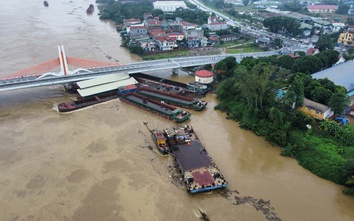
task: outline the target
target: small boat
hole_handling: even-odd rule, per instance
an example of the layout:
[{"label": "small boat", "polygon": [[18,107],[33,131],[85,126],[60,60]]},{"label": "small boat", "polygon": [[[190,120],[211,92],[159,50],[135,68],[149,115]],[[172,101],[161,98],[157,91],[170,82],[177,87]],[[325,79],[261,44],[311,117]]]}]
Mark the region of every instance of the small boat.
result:
[{"label": "small boat", "polygon": [[169,153],[169,148],[167,143],[167,139],[166,138],[161,131],[157,130],[152,130],[151,133],[152,138],[158,150],[164,155],[165,155]]},{"label": "small boat", "polygon": [[44,1],[43,3],[45,7],[48,7],[49,5],[47,1]]},{"label": "small boat", "polygon": [[94,5],[92,4],[90,4],[86,11],[87,14],[92,14],[94,11]]}]

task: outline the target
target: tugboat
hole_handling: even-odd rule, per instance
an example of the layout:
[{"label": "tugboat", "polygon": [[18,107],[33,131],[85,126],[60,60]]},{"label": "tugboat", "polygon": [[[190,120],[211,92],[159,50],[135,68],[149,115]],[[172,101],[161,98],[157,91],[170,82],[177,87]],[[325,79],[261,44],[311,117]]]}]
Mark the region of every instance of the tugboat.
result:
[{"label": "tugboat", "polygon": [[94,10],[94,5],[92,4],[90,4],[86,11],[87,14],[92,14]]},{"label": "tugboat", "polygon": [[48,7],[49,5],[47,1],[44,1],[43,3],[45,7]]},{"label": "tugboat", "polygon": [[161,154],[166,155],[169,153],[169,148],[167,143],[167,139],[166,138],[161,131],[157,130],[153,130],[152,132],[151,130],[151,135],[154,142],[157,148],[160,152]]}]

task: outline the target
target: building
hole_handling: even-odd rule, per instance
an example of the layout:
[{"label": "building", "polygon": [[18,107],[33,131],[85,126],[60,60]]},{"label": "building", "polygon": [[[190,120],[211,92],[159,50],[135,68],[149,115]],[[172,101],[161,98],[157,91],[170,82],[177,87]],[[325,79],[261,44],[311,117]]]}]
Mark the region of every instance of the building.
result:
[{"label": "building", "polygon": [[345,24],[343,23],[332,23],[333,27],[332,32],[337,32],[341,30],[341,29],[345,27]]},{"label": "building", "polygon": [[308,11],[312,13],[335,13],[335,11],[336,11],[338,7],[335,5],[310,5],[308,6],[307,7]]},{"label": "building", "polygon": [[213,72],[205,70],[200,70],[195,73],[195,82],[203,84],[208,84],[213,82],[213,76],[214,76]]},{"label": "building", "polygon": [[207,25],[207,26],[210,30],[215,31],[224,30],[228,29],[228,26],[226,22],[212,22]]},{"label": "building", "polygon": [[176,9],[181,8],[187,8],[187,7],[184,1],[157,1],[153,2],[154,9],[160,9],[164,12],[169,13],[176,11]]},{"label": "building", "polygon": [[318,79],[322,79],[327,78],[333,82],[336,85],[342,86],[346,88],[347,92],[351,92],[354,91],[354,74],[353,69],[354,65],[354,61],[348,61],[341,64],[321,71],[316,73],[312,74],[312,78]]},{"label": "building", "polygon": [[146,36],[148,33],[146,26],[142,25],[133,25],[129,27],[127,27],[127,33],[131,34],[129,35],[132,36]]},{"label": "building", "polygon": [[340,34],[338,38],[337,43],[340,43],[345,45],[349,45],[353,44],[354,32],[349,30],[346,31]]},{"label": "building", "polygon": [[141,20],[137,18],[137,19],[135,18],[131,18],[133,19],[125,19],[123,20],[125,28],[126,27],[128,27],[132,25],[141,23]]},{"label": "building", "polygon": [[318,120],[323,120],[331,117],[334,113],[332,109],[327,106],[313,101],[306,98],[304,98],[304,105],[297,110],[303,111],[306,114]]},{"label": "building", "polygon": [[316,48],[309,48],[306,53],[306,55],[314,55],[319,53],[320,51]]}]

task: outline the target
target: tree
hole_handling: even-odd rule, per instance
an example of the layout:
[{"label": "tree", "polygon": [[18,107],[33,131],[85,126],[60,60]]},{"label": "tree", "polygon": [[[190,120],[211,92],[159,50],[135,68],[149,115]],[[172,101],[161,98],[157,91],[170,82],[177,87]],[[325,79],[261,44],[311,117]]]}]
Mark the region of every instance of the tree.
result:
[{"label": "tree", "polygon": [[293,71],[296,72],[301,72],[307,74],[312,74],[321,70],[323,66],[322,62],[320,58],[316,56],[306,55],[308,56],[303,56],[296,59],[293,66]]},{"label": "tree", "polygon": [[242,0],[242,1],[245,7],[246,6],[249,4],[250,0]]},{"label": "tree", "polygon": [[285,68],[291,70],[293,66],[294,62],[294,59],[288,55],[283,55],[278,58],[278,66],[282,68]]},{"label": "tree", "polygon": [[339,52],[335,50],[327,49],[329,50],[322,51],[318,54],[314,55],[317,56],[321,59],[323,66],[323,68],[328,68],[333,66],[339,59]]},{"label": "tree", "polygon": [[329,35],[325,34],[316,42],[315,47],[315,48],[320,49],[318,50],[322,51],[330,49],[332,49],[330,50],[334,49],[334,44],[331,39]]},{"label": "tree", "polygon": [[342,114],[345,106],[350,104],[350,100],[348,96],[346,94],[340,93],[337,92],[337,93],[332,94],[332,95],[329,100],[328,105],[336,114]]},{"label": "tree", "polygon": [[289,34],[295,36],[299,34],[301,32],[300,29],[299,30],[301,24],[300,23],[297,19],[289,17],[281,16],[276,16],[278,17],[273,17],[267,18],[263,21],[263,25],[268,28],[269,28],[270,31],[276,33],[281,32],[287,34]]}]

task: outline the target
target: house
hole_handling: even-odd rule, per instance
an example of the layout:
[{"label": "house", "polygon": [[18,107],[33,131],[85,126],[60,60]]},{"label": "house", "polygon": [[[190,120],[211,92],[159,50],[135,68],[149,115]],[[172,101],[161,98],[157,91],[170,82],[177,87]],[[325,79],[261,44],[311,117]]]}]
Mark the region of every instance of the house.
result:
[{"label": "house", "polygon": [[141,23],[141,20],[139,18],[135,19],[137,18],[133,18],[131,19],[124,19],[123,22],[125,27],[128,27],[132,25]]},{"label": "house", "polygon": [[146,27],[143,25],[133,25],[127,28],[127,33],[131,34],[129,35],[132,36],[142,36],[147,35],[148,32]]},{"label": "house", "polygon": [[187,7],[184,1],[156,1],[152,3],[154,4],[153,5],[154,9],[160,9],[164,12],[170,13],[176,11],[176,9],[181,8],[182,8],[186,9]]},{"label": "house", "polygon": [[307,50],[306,55],[314,55],[319,53],[320,51],[316,48],[311,48]]},{"label": "house", "polygon": [[154,36],[154,39],[160,50],[166,51],[167,50],[172,50],[178,46],[175,39],[170,38],[167,36]]},{"label": "house", "polygon": [[307,8],[309,12],[314,13],[335,13],[336,9],[337,11],[338,6],[334,5],[308,5]]},{"label": "house", "polygon": [[224,30],[228,29],[228,26],[226,22],[211,22],[213,23],[209,23],[207,26],[210,30],[215,31]]},{"label": "house", "polygon": [[341,31],[339,30],[345,27],[345,24],[343,23],[332,23],[333,27],[332,32],[336,32]]},{"label": "house", "polygon": [[333,110],[329,107],[327,106],[305,98],[304,99],[304,105],[301,107],[297,109],[301,111],[302,111],[309,116],[310,116],[318,120],[323,120],[329,118],[334,114]]},{"label": "house", "polygon": [[210,44],[207,37],[203,37],[201,40],[201,46],[204,47],[208,46]]}]

